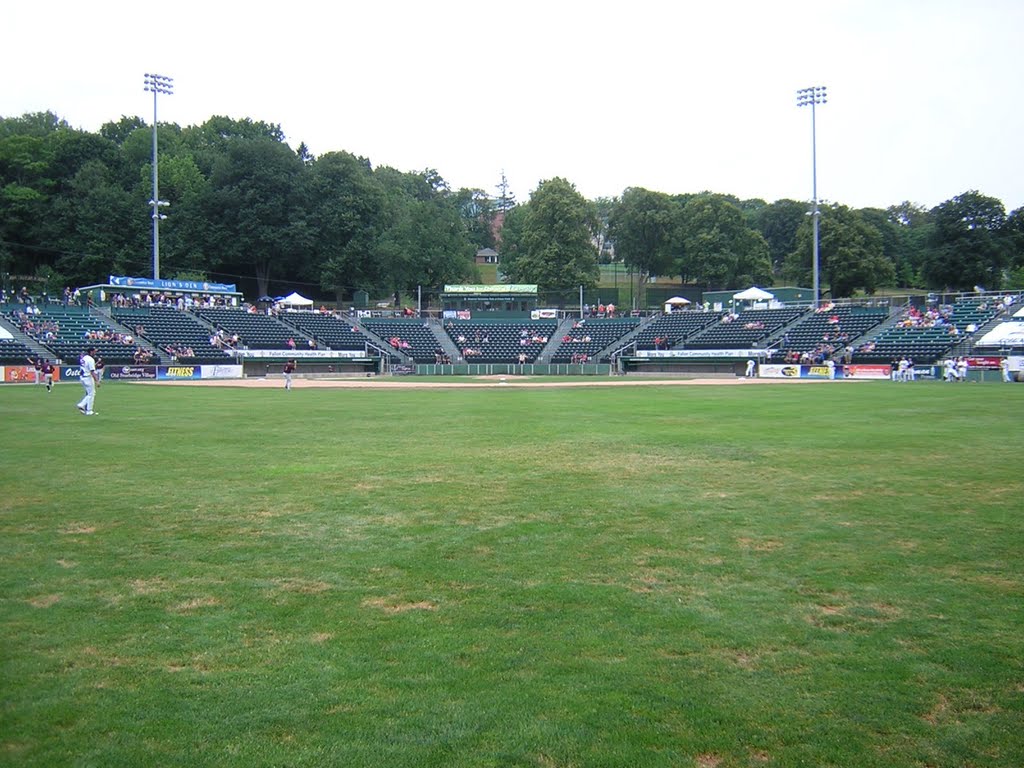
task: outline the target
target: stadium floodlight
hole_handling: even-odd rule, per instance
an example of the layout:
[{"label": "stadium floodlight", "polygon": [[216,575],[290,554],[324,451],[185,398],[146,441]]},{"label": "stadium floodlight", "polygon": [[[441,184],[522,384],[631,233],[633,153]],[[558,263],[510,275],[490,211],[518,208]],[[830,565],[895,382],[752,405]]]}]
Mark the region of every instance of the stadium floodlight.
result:
[{"label": "stadium floodlight", "polygon": [[797,90],[797,107],[810,106],[812,118],[812,208],[809,214],[813,219],[813,305],[818,308],[820,296],[819,263],[819,232],[820,212],[816,178],[816,116],[815,109],[816,105],[827,103],[827,92],[825,86],[815,86]]},{"label": "stadium floodlight", "polygon": [[153,232],[153,280],[159,280],[159,221],[168,218],[158,210],[160,206],[169,206],[169,202],[160,200],[158,189],[158,153],[157,130],[157,100],[158,94],[173,95],[173,78],[146,72],[144,83],[144,90],[153,93],[152,159],[153,196],[149,203],[152,208]]}]

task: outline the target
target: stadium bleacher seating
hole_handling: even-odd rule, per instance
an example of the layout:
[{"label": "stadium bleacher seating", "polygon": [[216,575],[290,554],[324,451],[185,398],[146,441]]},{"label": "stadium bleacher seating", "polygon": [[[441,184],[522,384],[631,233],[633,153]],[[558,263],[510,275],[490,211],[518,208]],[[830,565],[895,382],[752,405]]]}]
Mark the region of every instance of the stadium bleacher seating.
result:
[{"label": "stadium bleacher seating", "polygon": [[392,319],[370,318],[362,321],[362,326],[368,331],[379,337],[387,344],[392,338],[408,344],[408,348],[399,350],[409,356],[417,363],[434,363],[436,359],[436,354],[441,347],[440,343],[430,326],[420,319]]},{"label": "stadium bleacher seating", "polygon": [[97,355],[107,363],[122,364],[132,364],[136,347],[134,332],[116,326],[97,311],[92,311],[86,308],[49,303],[34,306],[35,312],[27,316],[18,315],[22,308],[10,311],[7,315],[8,319],[49,351],[52,357],[65,361],[77,362],[81,354],[89,347],[96,347]]},{"label": "stadium bleacher seating", "polygon": [[640,322],[639,318],[588,318],[579,322],[578,326],[568,331],[557,347],[551,359],[552,363],[569,363],[573,361],[574,356],[585,355],[588,362],[600,362],[598,355],[608,347],[635,331]]},{"label": "stadium bleacher seating", "polygon": [[[443,324],[447,335],[462,353],[464,361],[475,363],[518,363],[520,353],[525,354],[527,363],[533,363],[546,345],[558,326],[558,320],[523,320],[448,320]],[[474,351],[469,356],[465,353],[467,349]]]},{"label": "stadium bleacher seating", "polygon": [[868,362],[889,361],[903,357],[911,358],[917,363],[930,363],[944,357],[958,344],[967,338],[965,331],[972,323],[979,327],[998,315],[1000,308],[990,304],[983,298],[971,297],[957,301],[953,306],[929,307],[922,312],[913,308],[904,314],[895,324],[883,329],[876,335],[857,347],[853,357],[854,362]]},{"label": "stadium bleacher seating", "polygon": [[210,344],[211,329],[191,314],[170,306],[153,305],[148,307],[136,308],[112,308],[112,315],[119,323],[133,329],[141,329],[141,337],[160,350],[163,357],[173,356],[167,351],[169,347],[177,349],[188,347],[194,352],[193,356],[187,358],[180,355],[172,355],[178,360],[222,362],[227,358],[227,352]]},{"label": "stadium bleacher seating", "polygon": [[242,308],[218,307],[205,307],[194,310],[197,316],[229,335],[238,335],[240,345],[251,350],[291,349],[288,339],[293,339],[299,347],[305,347],[307,339],[296,333],[294,328],[290,328],[273,317],[262,313],[250,312]]},{"label": "stadium bleacher seating", "polygon": [[703,330],[719,320],[719,313],[690,310],[686,310],[659,317],[637,334],[637,349],[642,350],[656,349],[655,339],[664,339],[661,349],[666,349],[684,341],[689,337]]},{"label": "stadium bleacher seating", "polygon": [[0,364],[18,365],[22,365],[26,364],[29,358],[35,359],[37,354],[33,349],[27,346],[23,342],[13,339],[0,339]]},{"label": "stadium bleacher seating", "polygon": [[325,313],[317,311],[298,310],[282,312],[278,317],[280,321],[298,330],[304,335],[314,339],[320,347],[328,347],[334,350],[365,350],[369,340],[352,321],[331,313]]},{"label": "stadium bleacher seating", "polygon": [[804,353],[813,351],[821,345],[830,345],[839,350],[848,345],[854,345],[859,338],[885,321],[889,315],[888,309],[883,307],[869,307],[853,305],[843,305],[830,307],[810,314],[802,318],[785,332],[785,337],[780,344],[780,349],[784,352]]},{"label": "stadium bleacher seating", "polygon": [[784,327],[792,323],[808,310],[801,308],[783,308],[779,309],[753,309],[741,311],[736,318],[729,322],[719,322],[686,342],[687,349],[742,349],[756,346]]}]

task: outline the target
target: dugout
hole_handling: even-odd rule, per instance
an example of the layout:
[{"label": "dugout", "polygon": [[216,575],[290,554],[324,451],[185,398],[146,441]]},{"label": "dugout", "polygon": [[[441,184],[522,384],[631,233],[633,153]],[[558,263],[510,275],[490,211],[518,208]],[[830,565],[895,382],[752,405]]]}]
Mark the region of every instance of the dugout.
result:
[{"label": "dugout", "polygon": [[623,374],[724,375],[744,376],[747,358],[740,359],[734,358],[699,359],[687,358],[653,358],[623,357],[619,360],[619,371]]},{"label": "dugout", "polygon": [[316,354],[289,353],[278,350],[248,351],[237,356],[237,360],[242,364],[242,374],[244,378],[259,378],[282,374],[285,363],[292,358],[296,361],[296,375],[301,376],[329,378],[333,376],[357,376],[378,375],[387,371],[388,361],[386,357],[361,354],[323,352]]}]

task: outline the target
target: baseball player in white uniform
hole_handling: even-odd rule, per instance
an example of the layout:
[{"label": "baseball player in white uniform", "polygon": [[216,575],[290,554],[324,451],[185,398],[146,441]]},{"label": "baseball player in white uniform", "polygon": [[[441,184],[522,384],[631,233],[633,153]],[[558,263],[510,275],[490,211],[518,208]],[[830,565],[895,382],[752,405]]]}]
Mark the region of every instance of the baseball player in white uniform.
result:
[{"label": "baseball player in white uniform", "polygon": [[80,359],[80,379],[85,391],[85,395],[76,405],[79,411],[85,415],[94,415],[95,412],[93,408],[98,375],[96,368],[95,355],[96,351],[94,347],[90,347]]}]

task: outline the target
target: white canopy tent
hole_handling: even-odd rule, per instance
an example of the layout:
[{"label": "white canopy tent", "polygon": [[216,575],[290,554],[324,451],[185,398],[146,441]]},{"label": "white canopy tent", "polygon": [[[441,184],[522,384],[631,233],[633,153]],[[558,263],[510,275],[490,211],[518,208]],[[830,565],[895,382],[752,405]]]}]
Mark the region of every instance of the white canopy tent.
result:
[{"label": "white canopy tent", "polygon": [[281,299],[278,304],[283,307],[310,307],[313,305],[313,301],[300,295],[296,292],[293,293]]},{"label": "white canopy tent", "polygon": [[691,304],[691,301],[683,297],[676,296],[665,300],[665,313],[672,313],[675,309],[684,307],[687,305]]},{"label": "white canopy tent", "polygon": [[774,295],[756,286],[754,286],[733,295],[733,300],[748,301],[767,301],[775,298]]}]

